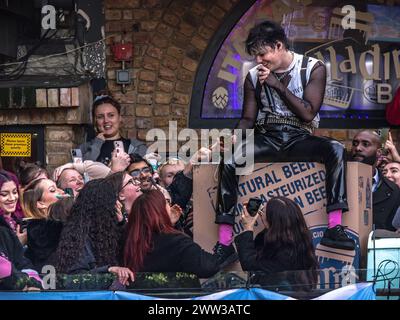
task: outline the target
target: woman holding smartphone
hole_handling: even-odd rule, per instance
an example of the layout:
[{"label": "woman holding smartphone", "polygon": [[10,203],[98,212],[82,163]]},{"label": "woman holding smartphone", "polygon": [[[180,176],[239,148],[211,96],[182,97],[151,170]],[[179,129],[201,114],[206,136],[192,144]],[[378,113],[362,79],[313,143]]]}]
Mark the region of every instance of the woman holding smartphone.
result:
[{"label": "woman holding smartphone", "polygon": [[92,115],[97,136],[93,139],[77,147],[82,151],[83,160],[89,160],[101,162],[108,165],[112,158],[111,154],[115,147],[115,142],[122,143],[123,145],[123,149],[127,154],[136,153],[140,154],[142,157],[146,152],[147,148],[145,144],[135,139],[129,139],[122,137],[120,131],[122,122],[121,109],[121,105],[109,95],[102,95],[95,98],[92,108]]},{"label": "woman holding smartphone", "polygon": [[[284,197],[274,197],[269,200],[266,205],[264,223],[265,229],[258,234],[253,241],[253,237],[254,225],[260,213],[252,216],[248,212],[244,204],[244,212],[241,217],[244,228],[244,232],[237,236],[235,240],[239,256],[240,263],[244,271],[261,271],[266,275],[287,271],[291,271],[290,274],[297,279],[287,279],[291,285],[301,285],[302,288],[310,289],[316,285],[318,263],[314,251],[311,235],[299,206],[293,201]],[[253,281],[263,284],[263,276],[255,277]],[[299,274],[300,279],[296,278]]]}]

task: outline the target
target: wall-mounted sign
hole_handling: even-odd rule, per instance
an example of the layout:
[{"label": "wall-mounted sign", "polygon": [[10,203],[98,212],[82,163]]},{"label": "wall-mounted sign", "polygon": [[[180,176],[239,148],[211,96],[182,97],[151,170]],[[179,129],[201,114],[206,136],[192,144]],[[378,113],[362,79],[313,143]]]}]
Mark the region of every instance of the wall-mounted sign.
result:
[{"label": "wall-mounted sign", "polygon": [[5,157],[31,157],[31,149],[32,135],[24,133],[0,133],[0,156]]}]

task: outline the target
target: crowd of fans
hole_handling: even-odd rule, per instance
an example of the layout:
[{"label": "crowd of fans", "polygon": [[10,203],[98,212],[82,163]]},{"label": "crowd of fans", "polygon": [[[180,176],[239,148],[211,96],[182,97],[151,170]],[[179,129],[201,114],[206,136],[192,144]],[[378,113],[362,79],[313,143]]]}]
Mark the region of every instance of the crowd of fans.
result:
[{"label": "crowd of fans", "polygon": [[[188,163],[173,157],[159,164],[160,156],[151,153],[147,154],[145,146],[137,141],[123,138],[119,132],[121,122],[120,105],[109,96],[101,96],[94,102],[93,116],[98,134],[95,138],[81,146],[83,158],[81,162],[68,163],[58,168],[50,175],[40,166],[28,163],[14,174],[4,170],[0,170],[0,289],[37,290],[42,288],[40,273],[44,265],[52,265],[60,274],[112,274],[120,285],[126,286],[135,281],[135,272],[189,272],[203,278],[212,276],[232,261],[217,250],[212,254],[205,251],[193,241],[192,168],[197,161],[210,158],[213,150],[201,148]],[[269,200],[265,208],[253,217],[247,212],[245,204],[242,220],[245,231],[235,238],[238,256],[243,270],[258,271],[269,273],[294,270],[306,270],[307,274],[304,284],[316,285],[318,264],[312,243],[311,236],[300,209],[296,203],[286,198],[277,197]],[[372,165],[374,222],[377,228],[397,231],[400,227],[400,157],[390,136],[385,146],[386,153],[382,152],[382,141],[375,131],[361,131],[354,138],[350,153],[351,159]],[[266,228],[254,238],[253,231],[254,223],[260,214]],[[114,147],[115,140],[123,141],[123,149]]]}]

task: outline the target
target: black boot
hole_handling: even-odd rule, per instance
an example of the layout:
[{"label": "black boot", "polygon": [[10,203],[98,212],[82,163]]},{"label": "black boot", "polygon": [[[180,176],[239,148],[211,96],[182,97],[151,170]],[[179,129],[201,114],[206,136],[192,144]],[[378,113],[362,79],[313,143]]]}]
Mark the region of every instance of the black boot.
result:
[{"label": "black boot", "polygon": [[217,258],[221,269],[238,260],[238,256],[234,247],[232,243],[228,246],[223,245],[219,242],[217,242],[213,249],[214,254]]},{"label": "black boot", "polygon": [[335,226],[336,227],[326,229],[322,238],[320,242],[320,244],[325,246],[339,249],[348,250],[355,250],[355,241],[350,238],[349,237],[345,232],[343,226],[339,225]]}]

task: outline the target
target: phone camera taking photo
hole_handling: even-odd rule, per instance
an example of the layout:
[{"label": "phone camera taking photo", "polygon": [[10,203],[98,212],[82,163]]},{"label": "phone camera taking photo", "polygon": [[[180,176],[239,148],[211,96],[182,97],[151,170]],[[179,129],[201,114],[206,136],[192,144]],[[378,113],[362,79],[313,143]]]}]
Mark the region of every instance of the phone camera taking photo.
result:
[{"label": "phone camera taking photo", "polygon": [[74,197],[74,193],[72,188],[65,188],[64,190],[65,194],[67,194],[72,197]]},{"label": "phone camera taking photo", "polygon": [[249,214],[249,215],[253,217],[257,215],[257,213],[261,210],[262,200],[259,198],[250,198],[247,204],[247,211]]},{"label": "phone camera taking photo", "polygon": [[114,147],[117,153],[117,154],[123,152],[121,151],[125,151],[124,150],[123,142],[121,141],[114,141]]}]

